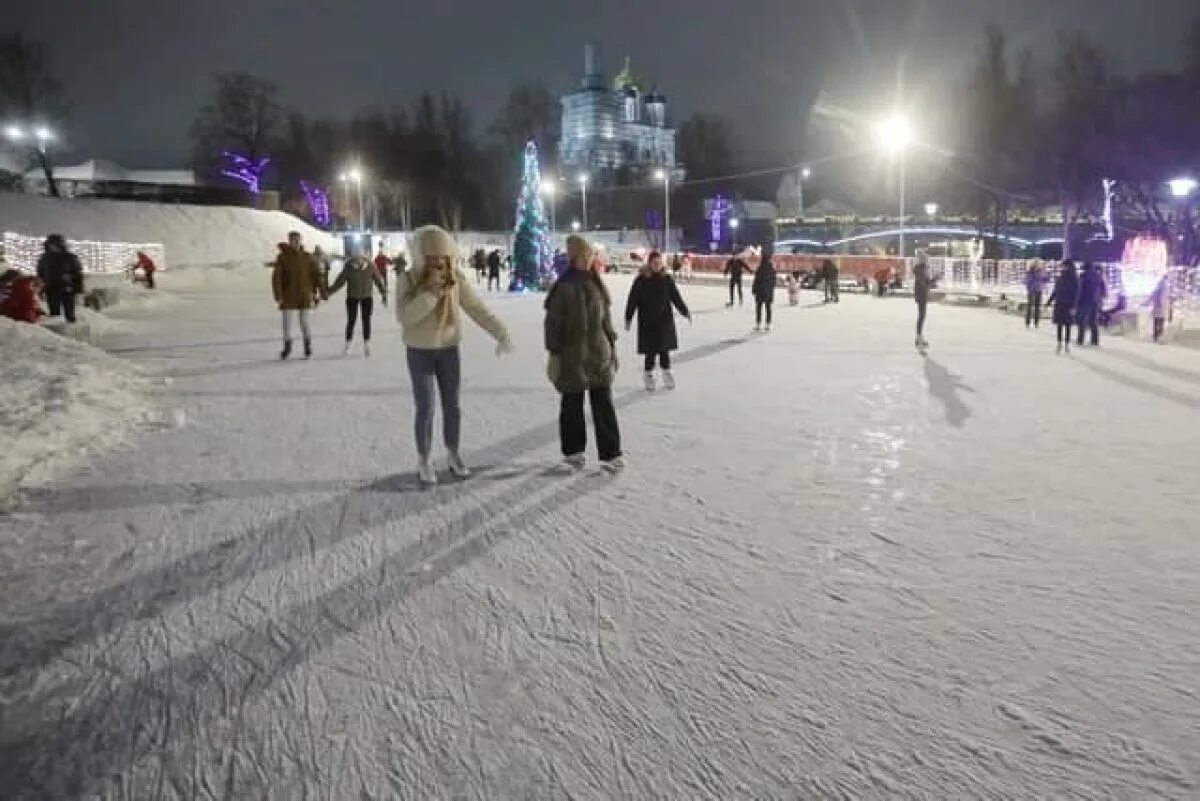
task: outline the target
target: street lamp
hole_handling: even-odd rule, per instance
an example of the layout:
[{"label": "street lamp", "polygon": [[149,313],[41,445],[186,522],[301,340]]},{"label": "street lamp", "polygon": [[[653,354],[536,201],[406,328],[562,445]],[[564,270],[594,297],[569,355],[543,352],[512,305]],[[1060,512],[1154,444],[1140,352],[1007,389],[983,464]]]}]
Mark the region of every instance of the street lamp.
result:
[{"label": "street lamp", "polygon": [[555,215],[556,205],[555,199],[556,195],[556,184],[551,180],[545,180],[542,185],[542,193],[549,198],[550,212],[550,220],[551,234],[556,233]]},{"label": "street lamp", "polygon": [[899,237],[899,257],[905,258],[906,184],[906,166],[905,151],[914,139],[912,124],[903,116],[896,114],[883,119],[876,124],[874,133],[877,144],[884,152],[898,159],[900,175],[900,208]]},{"label": "street lamp", "polygon": [[656,179],[663,182],[664,186],[664,208],[665,212],[664,221],[664,235],[663,248],[665,253],[670,251],[671,210],[670,201],[670,171],[659,169],[655,175]]},{"label": "street lamp", "polygon": [[23,140],[25,135],[24,131],[19,126],[13,125],[5,126],[5,134],[8,139],[13,142],[18,142]]},{"label": "street lamp", "polygon": [[576,219],[572,221],[571,226],[572,231],[577,233],[581,230],[581,226],[580,221]]},{"label": "street lamp", "polygon": [[797,221],[803,221],[804,212],[803,185],[805,180],[809,179],[812,174],[811,168],[807,166],[803,166],[799,171],[797,177],[797,201],[798,205],[797,212]]},{"label": "street lamp", "polygon": [[934,202],[927,202],[924,206],[924,210],[926,215],[931,218],[936,218],[940,208],[938,204]]},{"label": "street lamp", "polygon": [[735,254],[737,250],[737,234],[739,229],[740,223],[739,219],[735,217],[731,217],[728,223],[731,233],[731,249]]},{"label": "street lamp", "polygon": [[1181,199],[1188,198],[1200,185],[1197,180],[1189,177],[1179,177],[1168,182],[1173,198]]},{"label": "street lamp", "polygon": [[586,230],[588,225],[587,212],[587,187],[589,180],[587,173],[581,173],[577,176],[577,180],[581,188],[582,206],[582,227]]},{"label": "street lamp", "polygon": [[341,174],[340,179],[344,183],[346,205],[349,206],[349,195],[348,182],[356,183],[359,212],[359,231],[365,230],[365,212],[362,188],[362,184],[364,175],[359,167],[355,166],[348,171]]}]

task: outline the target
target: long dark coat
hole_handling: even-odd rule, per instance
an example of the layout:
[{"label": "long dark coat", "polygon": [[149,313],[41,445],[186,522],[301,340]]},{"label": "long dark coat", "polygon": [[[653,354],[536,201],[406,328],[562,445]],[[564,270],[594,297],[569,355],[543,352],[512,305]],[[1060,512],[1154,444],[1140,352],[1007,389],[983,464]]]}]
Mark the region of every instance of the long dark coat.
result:
[{"label": "long dark coat", "polygon": [[663,272],[638,274],[630,290],[625,311],[625,321],[628,326],[636,314],[638,318],[638,330],[637,345],[638,353],[643,355],[675,351],[678,347],[677,334],[672,307],[686,318],[690,318],[690,313],[672,277]]},{"label": "long dark coat", "polygon": [[1073,272],[1064,271],[1057,278],[1052,295],[1048,301],[1048,305],[1053,305],[1053,323],[1057,325],[1071,325],[1074,321],[1074,314],[1079,297],[1080,283],[1077,275]]},{"label": "long dark coat", "polygon": [[754,296],[757,300],[768,303],[773,302],[777,284],[777,278],[776,271],[769,257],[764,256],[759,266],[756,270],[752,290]]},{"label": "long dark coat", "polygon": [[618,337],[611,323],[609,295],[600,277],[586,270],[569,269],[552,285],[545,302],[544,336],[546,349],[550,354],[548,376],[560,393],[574,393],[611,386],[617,370],[615,343]]}]

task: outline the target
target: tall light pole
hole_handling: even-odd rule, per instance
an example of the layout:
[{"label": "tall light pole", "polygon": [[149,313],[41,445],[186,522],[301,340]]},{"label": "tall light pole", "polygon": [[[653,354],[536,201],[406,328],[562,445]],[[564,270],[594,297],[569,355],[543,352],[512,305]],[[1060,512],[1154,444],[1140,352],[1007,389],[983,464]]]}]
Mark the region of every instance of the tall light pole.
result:
[{"label": "tall light pole", "polygon": [[670,252],[671,215],[670,194],[670,180],[671,178],[669,170],[658,170],[656,173],[656,178],[664,183],[664,236],[663,247],[664,253]]},{"label": "tall light pole", "polygon": [[582,225],[584,231],[588,230],[587,190],[587,186],[589,181],[589,176],[585,173],[580,173],[577,178],[579,184],[581,189],[582,205]]},{"label": "tall light pole", "polygon": [[550,225],[552,234],[556,233],[555,213],[556,205],[556,185],[553,180],[545,180],[542,185],[542,191],[545,196],[549,198],[550,214]]},{"label": "tall light pole", "polygon": [[[1172,196],[1178,203],[1178,209],[1176,210],[1177,228],[1182,230],[1185,223],[1190,224],[1189,207],[1189,201],[1194,192],[1200,187],[1200,182],[1190,177],[1179,177],[1168,182]],[[1173,237],[1177,243],[1181,238],[1183,243],[1178,246],[1178,255],[1188,257],[1189,241],[1181,236],[1178,240]]]},{"label": "tall light pole", "polygon": [[349,185],[350,178],[348,172],[344,172],[339,175],[339,179],[343,186],[343,193],[344,205],[347,210],[347,215],[343,218],[346,222],[346,228],[349,229],[349,220],[348,222],[350,204]]},{"label": "tall light pole", "polygon": [[797,212],[797,221],[802,222],[804,214],[804,206],[803,185],[804,181],[811,177],[811,168],[805,166],[800,168],[797,174],[797,201],[798,205]]},{"label": "tall light pole", "polygon": [[877,143],[886,153],[898,159],[900,176],[900,205],[899,242],[899,257],[905,258],[906,181],[906,151],[913,139],[913,129],[907,118],[899,115],[893,115],[881,121],[876,125],[875,132]]},{"label": "tall light pole", "polygon": [[737,234],[739,229],[740,223],[739,219],[735,217],[731,217],[728,223],[731,233],[731,249],[735,255],[737,251]]},{"label": "tall light pole", "polygon": [[363,174],[360,168],[356,166],[349,171],[348,175],[350,180],[356,184],[359,210],[359,228],[360,232],[365,231],[365,212],[362,187],[363,178]]}]

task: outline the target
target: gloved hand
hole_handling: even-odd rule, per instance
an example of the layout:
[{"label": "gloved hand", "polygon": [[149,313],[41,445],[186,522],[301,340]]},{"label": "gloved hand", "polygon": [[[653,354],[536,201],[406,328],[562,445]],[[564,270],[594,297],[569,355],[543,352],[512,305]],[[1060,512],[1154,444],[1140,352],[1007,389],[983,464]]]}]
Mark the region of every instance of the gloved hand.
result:
[{"label": "gloved hand", "polygon": [[495,350],[496,357],[500,357],[514,352],[514,345],[508,336],[498,340]]}]

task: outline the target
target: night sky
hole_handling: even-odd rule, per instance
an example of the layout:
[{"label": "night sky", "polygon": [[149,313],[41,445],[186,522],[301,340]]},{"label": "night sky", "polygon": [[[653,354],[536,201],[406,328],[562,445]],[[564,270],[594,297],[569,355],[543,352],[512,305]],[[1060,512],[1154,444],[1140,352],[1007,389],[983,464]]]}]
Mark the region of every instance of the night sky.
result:
[{"label": "night sky", "polygon": [[401,104],[423,89],[455,91],[472,108],[478,128],[486,125],[513,82],[542,79],[556,93],[578,82],[584,40],[597,40],[610,77],[628,53],[638,73],[664,90],[676,121],[694,110],[719,111],[734,120],[746,160],[763,162],[794,151],[813,98],[822,90],[840,105],[869,112],[888,104],[903,59],[908,93],[917,110],[961,82],[985,21],[1002,25],[1016,43],[1048,51],[1058,28],[1081,28],[1112,50],[1123,70],[1176,66],[1183,29],[1200,10],[1196,0],[671,0],[506,0],[443,0],[427,3],[381,0],[7,0],[0,28],[48,41],[72,110],[64,135],[72,157],[105,157],[133,167],[180,166],[190,151],[186,133],[218,70],[246,70],[278,82],[285,102],[312,114],[346,115],[363,106]]}]

